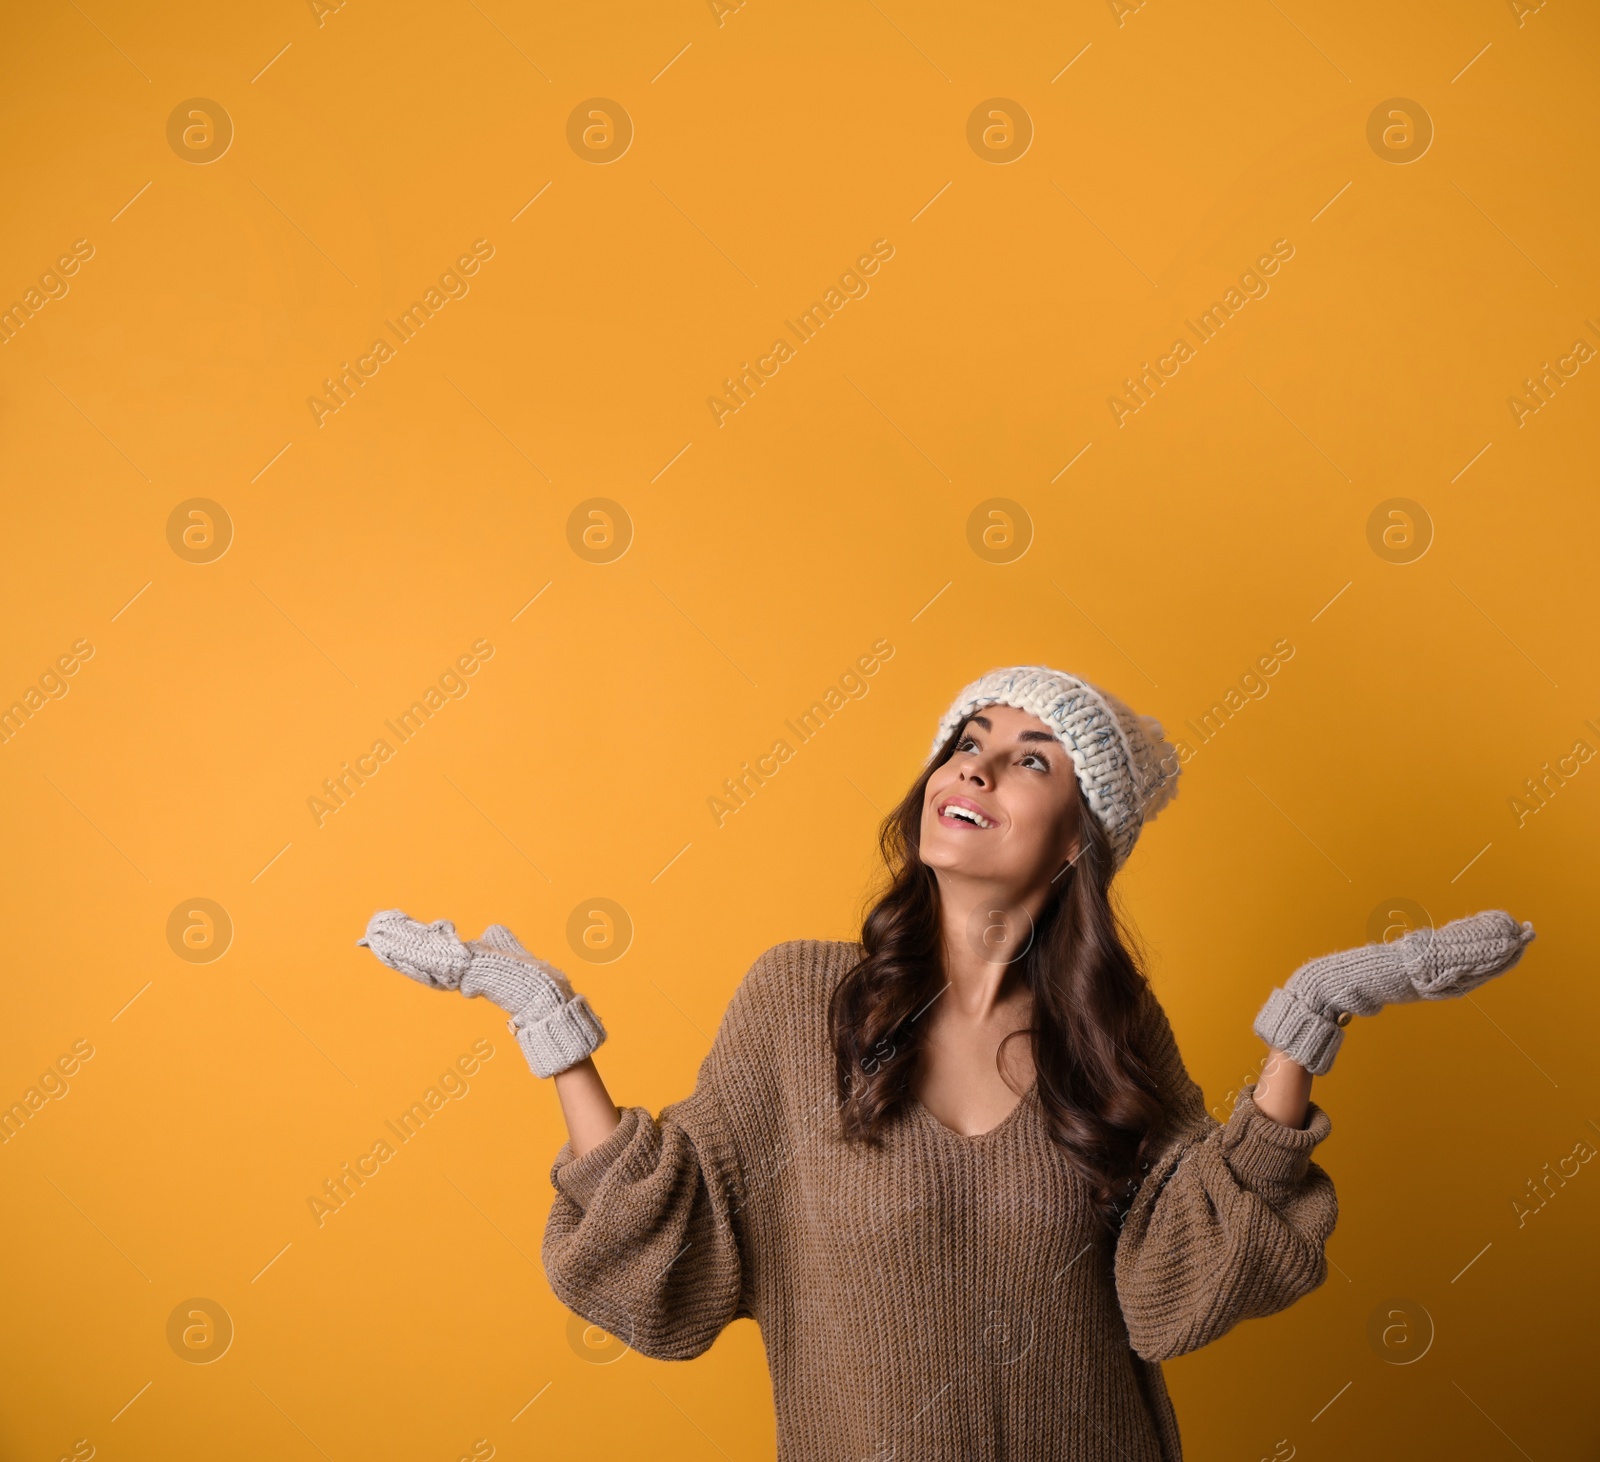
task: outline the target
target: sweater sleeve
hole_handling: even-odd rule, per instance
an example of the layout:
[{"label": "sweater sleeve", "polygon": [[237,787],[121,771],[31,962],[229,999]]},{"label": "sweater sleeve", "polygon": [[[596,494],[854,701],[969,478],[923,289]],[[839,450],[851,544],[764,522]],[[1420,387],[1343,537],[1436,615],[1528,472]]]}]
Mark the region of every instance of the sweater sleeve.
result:
[{"label": "sweater sleeve", "polygon": [[1322,1284],[1328,1272],[1324,1248],[1337,1220],[1337,1200],[1331,1177],[1311,1159],[1312,1150],[1332,1131],[1329,1115],[1313,1101],[1300,1128],[1281,1124],[1254,1105],[1255,1082],[1244,1087],[1226,1124],[1219,1123],[1205,1107],[1203,1092],[1186,1071],[1166,1014],[1152,996],[1148,1048],[1169,1111],[1148,1170],[1123,1219],[1114,1254],[1114,1282],[1134,1352],[1146,1360],[1159,1361],[1185,1354],[1216,1340],[1242,1320],[1276,1314]]},{"label": "sweater sleeve", "polygon": [[542,1261],[553,1292],[567,1307],[649,1358],[680,1361],[702,1354],[734,1318],[755,1315],[755,1267],[749,1243],[744,1145],[753,1126],[760,1130],[763,1103],[772,1101],[769,1025],[759,1009],[771,951],[756,961],[731,1000],[690,1095],[653,1115],[644,1105],[622,1108],[620,1124],[600,1145],[575,1158],[568,1139],[551,1164],[554,1199],[542,1239]]}]

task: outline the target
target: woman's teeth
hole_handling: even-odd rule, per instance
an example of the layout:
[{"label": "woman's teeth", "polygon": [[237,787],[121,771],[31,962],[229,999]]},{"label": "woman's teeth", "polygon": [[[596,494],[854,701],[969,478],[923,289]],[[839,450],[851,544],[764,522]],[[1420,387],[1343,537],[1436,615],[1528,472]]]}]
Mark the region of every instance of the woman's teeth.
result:
[{"label": "woman's teeth", "polygon": [[942,814],[945,818],[958,819],[969,822],[980,828],[991,828],[995,825],[989,820],[971,809],[960,806],[948,806]]}]

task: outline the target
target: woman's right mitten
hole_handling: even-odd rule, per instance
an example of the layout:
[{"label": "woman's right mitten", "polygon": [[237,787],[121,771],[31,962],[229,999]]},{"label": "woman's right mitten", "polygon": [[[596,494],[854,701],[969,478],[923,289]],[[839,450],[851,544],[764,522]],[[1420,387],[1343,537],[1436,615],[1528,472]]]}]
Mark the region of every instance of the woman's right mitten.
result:
[{"label": "woman's right mitten", "polygon": [[1375,1014],[1383,1005],[1461,996],[1515,965],[1535,933],[1530,923],[1520,924],[1505,911],[1494,910],[1453,921],[1438,929],[1424,926],[1389,944],[1379,943],[1319,957],[1300,967],[1283,986],[1272,991],[1252,1027],[1261,1038],[1318,1076],[1331,1067],[1351,1016]]},{"label": "woman's right mitten", "polygon": [[508,1023],[531,1068],[541,1077],[554,1075],[587,1058],[607,1037],[598,1016],[558,969],[530,955],[504,925],[491,925],[480,940],[463,943],[449,919],[426,924],[395,908],[375,914],[359,944],[372,950],[380,961],[435,989],[456,989],[466,996],[486,996],[513,1017]]},{"label": "woman's right mitten", "polygon": [[575,991],[562,971],[528,952],[505,925],[490,925],[479,939],[466,944],[473,960],[459,987],[464,995],[484,995],[512,1015],[508,1024],[536,1076],[552,1076],[588,1058],[607,1039],[605,1029],[584,995]]}]

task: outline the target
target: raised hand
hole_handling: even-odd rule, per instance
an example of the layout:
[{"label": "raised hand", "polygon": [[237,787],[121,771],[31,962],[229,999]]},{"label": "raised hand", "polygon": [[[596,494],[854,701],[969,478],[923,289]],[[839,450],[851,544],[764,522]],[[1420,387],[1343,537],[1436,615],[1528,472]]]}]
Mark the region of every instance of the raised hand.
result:
[{"label": "raised hand", "polygon": [[534,1072],[541,1077],[553,1075],[586,1059],[607,1037],[598,1016],[560,970],[529,953],[505,925],[491,925],[479,940],[463,943],[449,919],[423,923],[396,909],[375,913],[358,945],[369,948],[381,962],[433,988],[458,990],[466,996],[485,996],[513,1017],[508,1023]]},{"label": "raised hand", "polygon": [[1389,944],[1379,943],[1319,957],[1299,967],[1284,986],[1274,990],[1256,1017],[1253,1029],[1264,1040],[1316,1075],[1327,1072],[1343,1039],[1343,1028],[1354,1014],[1371,1015],[1388,1004],[1459,997],[1513,967],[1536,934],[1530,922],[1519,923],[1505,911],[1490,910],[1450,922],[1440,928],[1422,927]]}]

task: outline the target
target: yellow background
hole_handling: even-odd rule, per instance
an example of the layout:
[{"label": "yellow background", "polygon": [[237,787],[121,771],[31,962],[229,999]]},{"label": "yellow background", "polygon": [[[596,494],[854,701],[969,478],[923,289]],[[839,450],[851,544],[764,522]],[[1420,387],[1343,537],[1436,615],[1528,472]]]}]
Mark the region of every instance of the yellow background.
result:
[{"label": "yellow background", "polygon": [[[599,1061],[618,1101],[658,1107],[687,1093],[732,989],[765,946],[856,929],[879,817],[909,785],[954,691],[993,665],[1041,661],[1081,672],[1183,733],[1283,638],[1295,653],[1186,765],[1179,798],[1145,833],[1121,885],[1191,1069],[1221,1117],[1262,1054],[1249,1023],[1269,989],[1310,956],[1367,941],[1374,912],[1411,898],[1437,921],[1503,906],[1541,931],[1518,970],[1465,999],[1356,1022],[1335,1072],[1314,1086],[1335,1127],[1320,1154],[1342,1199],[1328,1283],[1293,1309],[1167,1366],[1190,1457],[1573,1457],[1596,1442],[1585,1346],[1594,1311],[1595,1166],[1583,1164],[1522,1224],[1513,1201],[1596,1129],[1593,877],[1598,766],[1582,766],[1520,825],[1510,801],[1600,720],[1592,630],[1599,358],[1520,423],[1507,399],[1598,326],[1596,16],[1579,5],[1248,3],[972,7],[897,3],[581,6],[372,4],[177,7],[84,0],[9,16],[0,303],[19,298],[79,238],[94,256],[0,351],[5,536],[0,701],[10,704],[80,637],[95,653],[1,750],[8,940],[0,1105],[15,1103],[80,1038],[96,1053],[1,1149],[3,1456],[300,1458],[629,1457],[772,1456],[771,1398],[757,1328],[738,1323],[696,1364],[661,1365],[574,1331],[536,1264],[562,1119],[489,1006],[424,991],[354,946],[374,909],[510,926],[586,990],[613,1033]],[[720,828],[706,801],[881,637],[895,648],[869,689]],[[470,1086],[319,1229],[307,1201],[481,1036],[496,1052]],[[480,238],[495,251],[459,297],[320,426],[306,401]],[[706,401],[880,238],[895,254],[837,317],[720,427]],[[1119,427],[1107,401],[1280,238],[1295,251],[1260,296]],[[479,638],[495,651],[437,717],[320,827],[306,803]],[[568,145],[568,114],[594,96],[620,103],[635,127],[628,152],[599,166]],[[587,964],[568,943],[568,916],[597,897],[620,904],[635,930],[621,960]],[[196,497],[222,505],[234,537],[214,562],[186,562],[168,543],[172,510]],[[166,1340],[169,1314],[198,1297],[232,1317],[227,1353],[189,1365]],[[969,114],[999,96],[1032,119],[1031,147],[1001,166],[968,145]],[[199,165],[168,144],[168,115],[199,96],[232,118],[229,150]],[[1368,144],[1368,116],[1399,96],[1432,118],[1429,150],[1402,164]],[[168,916],[203,897],[227,911],[232,946],[208,964],[177,957]],[[579,557],[568,518],[593,497],[621,504],[633,539],[614,563]],[[1032,539],[1009,564],[973,551],[968,518],[994,497],[1021,505]],[[1373,550],[1368,518],[1393,498],[1422,505],[1432,542],[1412,563]]]}]

